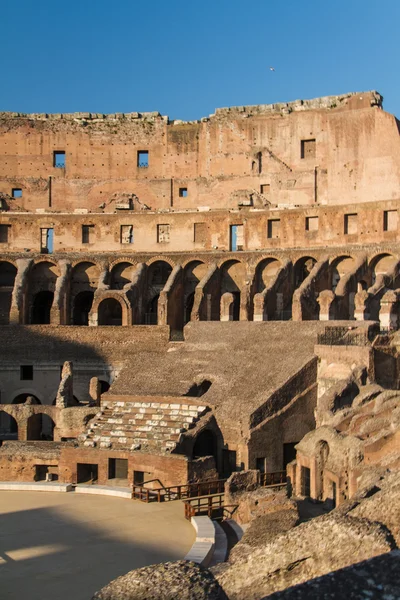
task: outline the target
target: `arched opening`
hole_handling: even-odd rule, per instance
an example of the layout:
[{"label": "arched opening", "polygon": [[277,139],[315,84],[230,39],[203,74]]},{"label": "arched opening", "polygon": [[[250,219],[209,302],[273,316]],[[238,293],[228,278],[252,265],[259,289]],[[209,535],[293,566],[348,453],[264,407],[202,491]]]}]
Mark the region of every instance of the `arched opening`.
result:
[{"label": "arched opening", "polygon": [[54,297],[54,293],[51,291],[40,291],[34,296],[33,300],[30,324],[50,324],[50,320],[51,310],[53,303]]},{"label": "arched opening", "polygon": [[99,268],[93,263],[89,262],[83,262],[78,264],[72,269],[70,292],[70,322],[75,325],[88,325],[88,316],[93,303],[94,292],[97,288],[99,280],[100,272]]},{"label": "arched opening", "polygon": [[148,266],[147,277],[148,284],[147,287],[147,299],[145,316],[144,321],[146,325],[154,325],[158,323],[158,304],[159,296],[165,285],[171,273],[172,269],[171,265],[164,261],[157,261]]},{"label": "arched opening", "polygon": [[354,265],[354,258],[348,257],[340,257],[334,260],[331,265],[330,269],[331,289],[334,293],[341,278],[349,273],[353,269]]},{"label": "arched opening", "polygon": [[6,262],[0,262],[0,325],[9,324],[9,318],[12,299],[12,295],[17,269],[13,264]]},{"label": "arched opening", "polygon": [[27,422],[27,440],[31,440],[54,441],[54,430],[55,424],[49,415],[40,413],[41,414],[35,414],[30,416]]},{"label": "arched opening", "polygon": [[122,307],[120,302],[114,298],[108,298],[100,302],[98,309],[98,324],[104,326],[122,326]]},{"label": "arched opening", "polygon": [[184,282],[183,299],[184,311],[183,320],[185,326],[191,319],[191,315],[194,303],[195,291],[196,288],[207,272],[207,265],[200,261],[192,261],[186,265],[184,272]]},{"label": "arched opening", "polygon": [[12,404],[24,404],[26,403],[32,405],[40,405],[41,403],[39,399],[35,396],[33,394],[27,393],[23,393],[18,395],[13,399]]},{"label": "arched opening", "polygon": [[217,462],[217,445],[216,438],[213,432],[209,430],[203,430],[197,437],[193,449],[193,457],[194,459],[207,456],[213,456]]},{"label": "arched opening", "polygon": [[294,269],[294,284],[296,290],[309,275],[313,268],[316,263],[316,259],[309,256],[300,258],[295,264]]},{"label": "arched opening", "polygon": [[112,268],[110,276],[110,288],[116,290],[123,290],[124,286],[132,282],[136,269],[135,265],[128,262],[122,262],[117,264]]},{"label": "arched opening", "polygon": [[371,280],[371,286],[374,285],[378,278],[387,275],[392,274],[397,275],[395,267],[398,261],[393,255],[387,254],[382,254],[377,256],[372,260],[370,264]]},{"label": "arched opening", "polygon": [[72,324],[80,326],[87,326],[89,323],[89,314],[92,307],[94,296],[94,291],[82,291],[77,294],[74,299],[73,304],[73,309]]},{"label": "arched opening", "polygon": [[255,276],[255,293],[260,293],[270,286],[271,283],[275,278],[277,274],[281,267],[280,261],[274,258],[268,258],[261,261],[257,266]]},{"label": "arched opening", "polygon": [[159,294],[157,294],[157,295],[153,297],[151,301],[147,304],[145,318],[145,324],[148,325],[157,325],[158,323],[158,308]]},{"label": "arched opening", "polygon": [[4,411],[0,411],[0,440],[4,441],[7,440],[18,440],[18,424],[15,418]]},{"label": "arched opening", "polygon": [[203,380],[201,383],[197,384],[196,383],[191,386],[188,391],[184,396],[189,397],[200,397],[204,395],[210,388],[212,384],[212,382],[208,380]]},{"label": "arched opening", "polygon": [[238,261],[228,261],[221,266],[221,298],[225,293],[229,293],[233,295],[233,303],[229,305],[229,320],[238,321],[240,318],[240,304],[241,298],[240,296],[241,290],[245,283],[245,278],[246,270],[245,265]]}]

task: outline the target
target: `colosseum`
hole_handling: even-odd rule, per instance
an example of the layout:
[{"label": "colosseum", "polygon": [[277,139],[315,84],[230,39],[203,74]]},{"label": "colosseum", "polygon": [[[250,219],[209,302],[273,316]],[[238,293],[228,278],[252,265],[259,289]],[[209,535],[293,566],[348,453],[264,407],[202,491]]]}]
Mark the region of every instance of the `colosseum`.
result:
[{"label": "colosseum", "polygon": [[[133,501],[159,502],[185,495],[188,515],[202,514],[200,498],[206,498],[209,516],[235,505],[230,517],[255,532],[255,523],[271,514],[293,514],[295,503],[308,498],[332,512],[279,532],[282,548],[291,548],[294,564],[302,560],[295,552],[298,536],[353,536],[356,520],[365,543],[322,566],[289,568],[291,574],[278,580],[278,558],[259,581],[246,574],[245,538],[233,549],[231,558],[212,571],[220,598],[300,597],[281,590],[387,553],[399,568],[400,460],[400,234],[399,225],[400,155],[399,120],[383,110],[381,94],[372,91],[277,104],[223,108],[197,122],[173,121],[157,112],[121,114],[36,114],[0,113],[0,420],[0,490],[16,484],[58,485],[77,490],[86,487],[125,489]],[[249,555],[267,550],[249,542]],[[97,598],[123,598],[105,590]],[[267,552],[278,554],[269,539]]]}]

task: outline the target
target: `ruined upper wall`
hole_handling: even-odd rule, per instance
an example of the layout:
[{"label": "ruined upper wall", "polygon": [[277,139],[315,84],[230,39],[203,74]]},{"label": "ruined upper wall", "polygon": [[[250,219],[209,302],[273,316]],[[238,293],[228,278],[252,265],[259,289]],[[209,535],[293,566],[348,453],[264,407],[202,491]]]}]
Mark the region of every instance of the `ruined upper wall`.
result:
[{"label": "ruined upper wall", "polygon": [[[381,109],[383,99],[376,91],[288,103],[219,109],[210,117],[191,122],[171,121],[155,112],[106,115],[90,113],[76,113],[72,115],[22,115],[18,113],[0,113],[0,192],[5,200],[3,207],[12,210],[71,212],[78,210],[112,213],[125,204],[139,210],[234,209],[244,205],[258,208],[357,203],[397,198],[400,185],[400,155],[399,132],[396,119]],[[65,152],[66,164],[62,169],[53,161],[56,150]],[[148,152],[148,164],[142,164],[139,153]],[[16,190],[20,190],[22,197],[11,199]]]}]

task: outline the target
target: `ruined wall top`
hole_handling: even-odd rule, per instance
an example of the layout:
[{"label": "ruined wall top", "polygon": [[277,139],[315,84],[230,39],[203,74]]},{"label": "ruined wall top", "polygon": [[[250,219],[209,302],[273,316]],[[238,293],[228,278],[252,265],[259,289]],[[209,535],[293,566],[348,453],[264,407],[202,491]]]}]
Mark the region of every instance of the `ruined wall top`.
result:
[{"label": "ruined wall top", "polygon": [[[185,123],[196,123],[226,116],[240,115],[246,117],[259,115],[288,114],[292,112],[329,109],[351,109],[372,106],[383,107],[383,96],[375,90],[367,92],[353,92],[345,94],[321,97],[310,99],[270,104],[216,108],[215,113],[199,120],[189,121]],[[0,112],[0,120],[17,119],[25,119],[41,121],[50,120],[55,121],[59,120],[80,122],[87,121],[93,122],[110,121],[132,121],[140,119],[147,121],[159,120],[173,124],[184,124],[183,120],[170,120],[168,116],[163,116],[157,111],[147,112],[116,113],[108,114],[84,112],[68,113],[33,113],[29,114],[16,112]]]}]

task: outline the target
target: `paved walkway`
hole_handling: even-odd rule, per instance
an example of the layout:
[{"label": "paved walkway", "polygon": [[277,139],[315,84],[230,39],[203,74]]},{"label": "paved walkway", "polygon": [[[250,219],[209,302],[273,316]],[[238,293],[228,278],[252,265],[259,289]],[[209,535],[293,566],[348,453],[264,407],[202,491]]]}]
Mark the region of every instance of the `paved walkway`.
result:
[{"label": "paved walkway", "polygon": [[1,491],[0,497],[0,600],[90,600],[92,594],[112,579],[135,568],[164,561],[181,559],[186,555],[195,539],[193,528],[184,518],[183,505],[180,501],[157,504],[149,504],[118,498],[54,493]]}]

